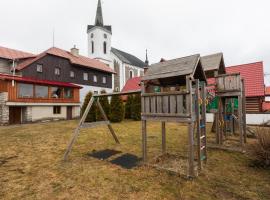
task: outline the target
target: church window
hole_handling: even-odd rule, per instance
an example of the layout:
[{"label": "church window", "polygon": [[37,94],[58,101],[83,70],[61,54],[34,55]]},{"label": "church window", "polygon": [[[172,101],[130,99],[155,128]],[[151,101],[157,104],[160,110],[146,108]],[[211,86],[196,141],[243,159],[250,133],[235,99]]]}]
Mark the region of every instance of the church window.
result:
[{"label": "church window", "polygon": [[91,34],[91,38],[94,38],[94,34],[92,32]]},{"label": "church window", "polygon": [[129,77],[130,79],[133,78],[133,71],[131,69],[129,72]]},{"label": "church window", "polygon": [[107,39],[107,34],[104,34],[104,38]]},{"label": "church window", "polygon": [[107,44],[108,43],[104,42],[103,45],[104,54],[108,53],[107,52]]},{"label": "church window", "polygon": [[91,44],[92,54],[94,53],[94,42],[92,40]]}]

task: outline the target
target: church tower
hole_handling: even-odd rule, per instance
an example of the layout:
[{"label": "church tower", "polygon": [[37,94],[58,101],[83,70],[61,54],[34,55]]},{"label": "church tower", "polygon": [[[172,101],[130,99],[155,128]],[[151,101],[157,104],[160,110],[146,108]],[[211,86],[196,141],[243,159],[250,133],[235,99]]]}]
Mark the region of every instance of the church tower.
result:
[{"label": "church tower", "polygon": [[112,31],[111,26],[108,26],[104,25],[102,11],[101,0],[98,0],[98,4],[96,13],[95,24],[93,25],[88,25],[87,29],[88,39],[88,55],[90,58],[97,59],[101,61],[110,65],[111,65],[111,43]]}]

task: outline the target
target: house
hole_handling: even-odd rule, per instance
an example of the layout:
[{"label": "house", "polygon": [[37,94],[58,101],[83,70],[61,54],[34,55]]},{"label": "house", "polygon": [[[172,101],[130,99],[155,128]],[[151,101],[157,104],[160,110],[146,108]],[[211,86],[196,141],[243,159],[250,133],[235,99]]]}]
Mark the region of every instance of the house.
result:
[{"label": "house", "polygon": [[241,77],[243,78],[245,83],[246,105],[246,112],[249,113],[256,113],[261,112],[263,111],[262,107],[263,101],[264,103],[265,94],[264,75],[263,62],[256,62],[252,63],[244,64],[234,66],[226,67],[226,72],[229,73],[240,73]]},{"label": "house", "polygon": [[82,87],[80,95],[80,100],[82,103],[87,92],[92,91],[97,93],[102,90],[106,90],[108,92],[112,92],[112,75],[115,71],[105,64],[97,60],[82,56],[79,54],[79,50],[75,47],[68,51],[59,48],[53,47],[39,54],[23,60],[16,64],[16,74],[21,76],[26,77],[42,80],[54,81],[77,84]]},{"label": "house", "polygon": [[78,118],[80,115],[80,104],[79,91],[81,87],[73,84],[55,81],[41,80],[6,74],[0,74],[0,124],[16,124],[33,122],[45,120],[60,119],[69,119]]},{"label": "house", "polygon": [[21,62],[29,58],[35,57],[34,56],[33,54],[21,51],[8,48],[0,46],[0,73],[12,74],[12,70],[15,65],[16,64]]},{"label": "house", "polygon": [[146,58],[146,63],[141,60],[135,56],[122,50],[112,47],[111,41],[112,37],[112,26],[104,25],[101,1],[99,0],[97,8],[95,21],[94,25],[87,25],[88,43],[88,57],[99,60],[105,63],[111,67],[116,72],[113,77],[113,89],[117,91],[121,91],[124,86],[129,79],[135,77],[142,76],[144,71],[144,67],[148,61]]}]

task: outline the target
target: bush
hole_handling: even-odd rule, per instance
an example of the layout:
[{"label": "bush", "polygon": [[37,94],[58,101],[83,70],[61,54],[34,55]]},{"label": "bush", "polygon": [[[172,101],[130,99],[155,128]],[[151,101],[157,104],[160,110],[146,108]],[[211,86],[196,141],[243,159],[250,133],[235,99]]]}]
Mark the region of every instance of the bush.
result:
[{"label": "bush", "polygon": [[133,95],[128,95],[127,101],[125,105],[125,118],[127,119],[131,119],[132,117],[130,116],[132,116],[131,112],[132,113],[131,109],[133,102]]},{"label": "bush", "polygon": [[141,120],[141,95],[139,94],[135,94],[133,100],[133,102],[131,108],[131,118],[138,121],[139,120]]},{"label": "bush", "polygon": [[[85,121],[87,122],[91,122],[96,121],[96,106],[97,105],[93,104],[90,110],[90,111],[87,116]],[[93,95],[93,94],[90,90],[90,93],[89,91],[85,97],[83,105],[81,109],[81,116],[83,115],[89,102]]]},{"label": "bush", "polygon": [[[110,106],[109,101],[107,96],[103,96],[105,97],[99,97],[99,101],[102,107],[108,118],[109,118],[110,114]],[[101,114],[101,113],[97,107],[97,119],[98,121],[103,120],[104,120]],[[103,90],[102,89],[101,94],[106,94],[106,92],[107,91]]]},{"label": "bush", "polygon": [[256,161],[265,166],[270,166],[270,130],[269,128],[265,128],[261,127],[256,130],[257,141],[255,145],[253,146],[252,151],[256,159]]},{"label": "bush", "polygon": [[111,108],[110,121],[113,122],[121,122],[124,118],[124,107],[123,102],[120,96],[118,95],[113,95],[111,99]]}]

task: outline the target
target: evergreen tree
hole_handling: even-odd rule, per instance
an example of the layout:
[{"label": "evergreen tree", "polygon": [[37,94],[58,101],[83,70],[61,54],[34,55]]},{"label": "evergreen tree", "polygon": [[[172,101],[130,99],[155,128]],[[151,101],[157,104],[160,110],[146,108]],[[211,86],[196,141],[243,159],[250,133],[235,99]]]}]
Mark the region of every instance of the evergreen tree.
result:
[{"label": "evergreen tree", "polygon": [[[90,109],[90,111],[87,116],[85,121],[87,122],[91,122],[96,121],[96,106],[97,105],[93,104]],[[93,95],[93,94],[90,90],[90,93],[89,91],[85,97],[83,105],[81,109],[81,115],[83,115],[89,102]]]},{"label": "evergreen tree", "polygon": [[128,95],[127,101],[125,105],[125,118],[127,119],[131,119],[131,112],[132,114],[131,109],[133,102],[133,95]]},{"label": "evergreen tree", "polygon": [[135,94],[133,98],[133,102],[131,108],[131,118],[137,121],[140,120],[141,120],[141,95],[139,94]]},{"label": "evergreen tree", "polygon": [[113,122],[121,122],[123,120],[124,116],[124,109],[123,100],[122,102],[121,96],[117,95],[113,95],[111,99],[111,108],[110,121]]},{"label": "evergreen tree", "polygon": [[[110,113],[110,106],[109,101],[107,96],[101,96],[103,97],[99,97],[99,101],[103,109],[106,114],[106,115],[109,119]],[[97,107],[97,120],[99,121],[104,120],[99,109]],[[102,89],[101,94],[106,94],[106,92],[107,91],[103,90]]]}]

